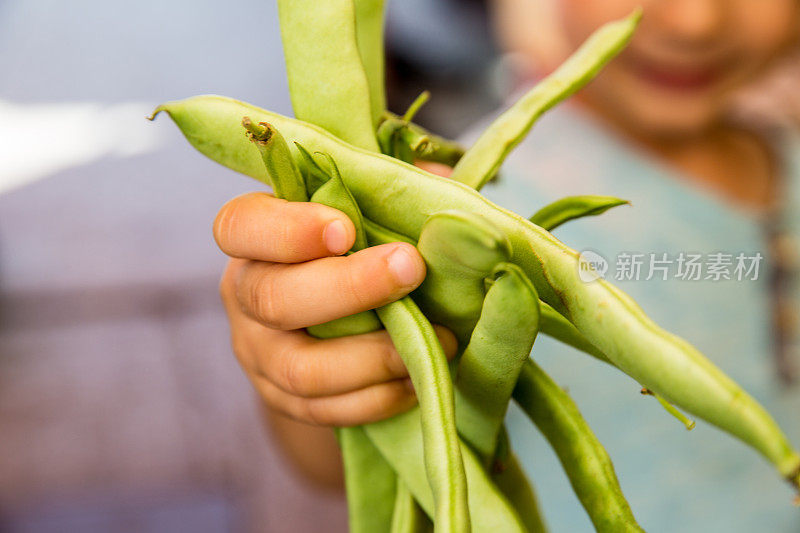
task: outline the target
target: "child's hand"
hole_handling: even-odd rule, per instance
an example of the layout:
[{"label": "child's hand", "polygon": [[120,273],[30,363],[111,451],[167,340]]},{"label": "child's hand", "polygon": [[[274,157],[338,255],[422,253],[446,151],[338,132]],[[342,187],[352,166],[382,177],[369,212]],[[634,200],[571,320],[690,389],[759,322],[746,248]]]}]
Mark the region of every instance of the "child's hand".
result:
[{"label": "child's hand", "polygon": [[[355,230],[347,215],[317,203],[295,203],[277,199],[265,193],[251,193],[228,202],[220,211],[214,223],[214,236],[220,248],[231,257],[221,283],[221,294],[229,318],[234,352],[249,378],[269,406],[299,421],[320,425],[351,426],[384,419],[411,408],[416,401],[405,367],[385,331],[321,341],[309,336],[303,328],[371,309],[401,298],[419,285],[425,276],[425,264],[415,248],[407,243],[394,243],[369,248],[346,257],[341,256],[354,242]],[[437,326],[436,330],[448,357],[455,355],[456,342],[450,331]]]}]

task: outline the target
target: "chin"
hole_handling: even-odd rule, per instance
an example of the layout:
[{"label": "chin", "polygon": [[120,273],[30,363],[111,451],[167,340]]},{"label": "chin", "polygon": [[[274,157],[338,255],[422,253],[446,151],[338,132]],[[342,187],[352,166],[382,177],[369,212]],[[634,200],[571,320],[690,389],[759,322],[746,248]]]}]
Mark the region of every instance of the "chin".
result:
[{"label": "chin", "polygon": [[652,139],[673,140],[684,140],[693,138],[706,132],[721,121],[721,112],[713,106],[698,106],[694,108],[688,105],[681,105],[674,101],[669,102],[653,103],[643,106],[635,106],[625,112],[625,121],[635,134],[648,137]]},{"label": "chin", "polygon": [[628,86],[631,90],[620,90],[621,85],[616,85],[616,91],[611,84],[607,90],[599,86],[595,96],[605,117],[622,128],[630,135],[655,140],[675,140],[690,139],[707,131],[721,122],[724,112],[724,98],[718,94],[670,94],[641,87]]}]

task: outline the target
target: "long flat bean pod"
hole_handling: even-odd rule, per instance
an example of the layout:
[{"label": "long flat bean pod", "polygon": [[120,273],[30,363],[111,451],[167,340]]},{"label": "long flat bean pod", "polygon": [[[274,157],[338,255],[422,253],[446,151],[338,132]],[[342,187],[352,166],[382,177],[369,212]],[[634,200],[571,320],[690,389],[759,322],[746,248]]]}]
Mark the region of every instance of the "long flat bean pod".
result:
[{"label": "long flat bean pod", "polygon": [[574,490],[596,529],[599,533],[638,532],[643,531],[636,521],[619,485],[612,463],[607,453],[584,420],[571,398],[532,361],[528,361],[523,368],[519,381],[514,391],[514,398],[549,442],[558,456]]},{"label": "long flat bean pod", "polygon": [[377,313],[407,368],[419,401],[419,412],[424,440],[424,462],[436,505],[434,519],[437,532],[470,532],[470,524],[466,478],[455,423],[453,390],[446,358],[432,326],[409,296],[379,308]]},{"label": "long flat bean pod", "polygon": [[[426,475],[426,468],[423,458],[423,440],[418,407],[389,419],[364,426],[365,431],[387,461],[406,484],[416,500],[430,517],[434,517],[434,499]],[[479,460],[466,444],[461,443],[461,452],[469,488],[468,496],[472,527],[474,532],[519,533],[525,532],[525,527],[516,511],[491,480]]]},{"label": "long flat bean pod", "polygon": [[[356,8],[353,0],[278,0],[279,19],[291,99],[295,116],[325,129],[340,138],[365,149],[377,151],[371,108],[371,89],[359,49],[356,26]],[[364,0],[359,13],[366,18],[370,7]],[[362,35],[362,41],[373,41],[365,34],[371,29],[367,27]],[[334,83],[333,79],[346,79],[348,83]]]},{"label": "long flat bean pod", "polygon": [[[661,329],[646,316],[632,299],[603,279],[585,284],[578,276],[578,255],[544,230],[515,214],[493,204],[469,187],[381,155],[352,146],[317,127],[226,98],[205,96],[165,104],[156,110],[167,110],[193,146],[209,157],[237,171],[265,180],[265,170],[258,154],[242,135],[239,124],[242,116],[251,116],[254,121],[271,122],[288,139],[330,154],[336,161],[345,183],[358,203],[365,217],[395,232],[418,241],[424,221],[432,214],[452,209],[480,214],[505,234],[512,246],[511,261],[522,268],[543,300],[567,318],[619,368],[644,386],[684,409],[734,435],[755,448],[777,467],[779,472],[795,484],[800,484],[800,458],[769,414],[752,398],[688,343]],[[293,151],[296,160],[301,156]]]},{"label": "long flat bean pod", "polygon": [[366,77],[368,81],[370,109],[373,126],[375,129],[382,118],[386,105],[384,82],[385,74],[384,31],[384,0],[354,0],[356,23],[357,44]]},{"label": "long flat bean pod", "polygon": [[492,123],[466,152],[453,169],[452,178],[479,190],[497,171],[505,158],[525,136],[541,115],[586,85],[599,71],[602,67],[622,50],[631,38],[641,16],[641,10],[637,10],[625,19],[609,23],[599,29],[568,59],[551,74],[532,89]]}]

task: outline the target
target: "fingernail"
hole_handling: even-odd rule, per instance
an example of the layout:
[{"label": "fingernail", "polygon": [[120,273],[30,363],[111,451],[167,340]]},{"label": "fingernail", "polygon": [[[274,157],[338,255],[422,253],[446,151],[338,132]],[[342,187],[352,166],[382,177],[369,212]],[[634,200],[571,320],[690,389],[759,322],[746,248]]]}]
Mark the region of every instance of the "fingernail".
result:
[{"label": "fingernail", "polygon": [[328,223],[323,232],[323,240],[327,248],[332,254],[339,255],[345,253],[349,248],[349,242],[346,228],[344,224],[341,220],[335,220],[329,223]]},{"label": "fingernail", "polygon": [[398,284],[403,287],[411,286],[416,284],[418,280],[418,274],[415,262],[406,249],[402,246],[396,248],[389,256],[387,260],[389,269]]}]

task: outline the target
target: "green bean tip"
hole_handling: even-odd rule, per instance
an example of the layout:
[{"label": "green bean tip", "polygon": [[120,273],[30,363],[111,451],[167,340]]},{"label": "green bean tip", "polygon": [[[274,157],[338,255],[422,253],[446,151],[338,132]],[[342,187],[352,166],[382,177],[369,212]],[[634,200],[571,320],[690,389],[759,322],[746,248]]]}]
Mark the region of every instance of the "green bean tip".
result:
[{"label": "green bean tip", "polygon": [[153,111],[150,115],[145,117],[146,119],[150,121],[154,121],[157,115],[161,112],[166,110],[165,106],[163,105],[158,105]]},{"label": "green bean tip", "polygon": [[[786,477],[787,481],[800,493],[800,465],[799,463],[796,468],[789,473]],[[799,493],[796,497],[795,501],[800,503],[800,495]]]},{"label": "green bean tip", "polygon": [[246,130],[247,135],[250,140],[255,143],[266,143],[272,136],[274,129],[269,123],[263,122],[259,122],[258,124],[254,124],[248,115],[242,118],[242,125]]}]

